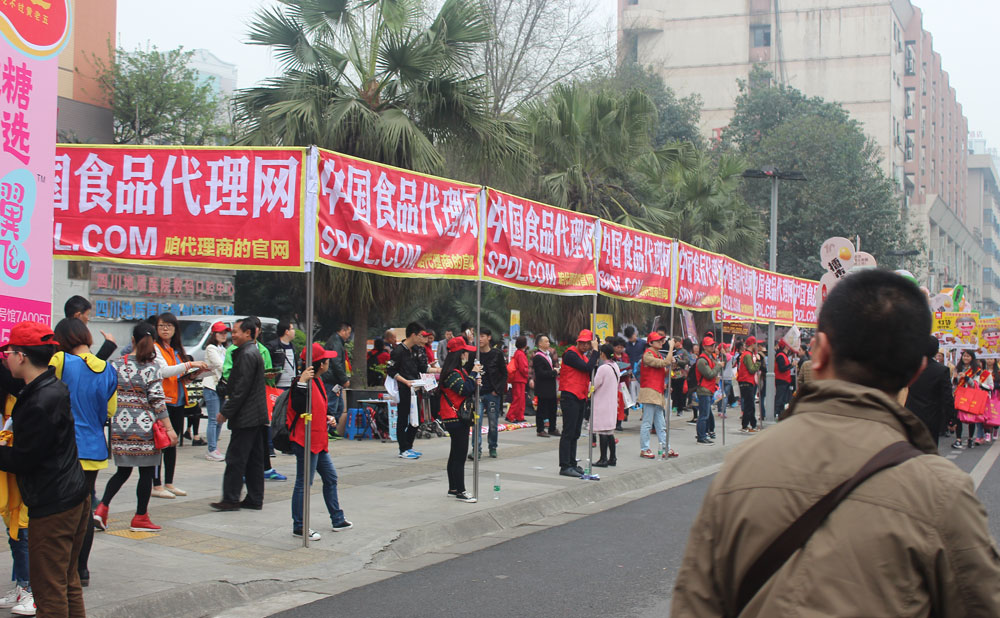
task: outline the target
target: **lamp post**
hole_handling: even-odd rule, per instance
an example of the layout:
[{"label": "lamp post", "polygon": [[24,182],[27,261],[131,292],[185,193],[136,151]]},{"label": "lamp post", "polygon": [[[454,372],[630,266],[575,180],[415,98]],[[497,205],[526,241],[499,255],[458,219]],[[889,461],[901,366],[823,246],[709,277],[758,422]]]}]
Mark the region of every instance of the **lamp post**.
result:
[{"label": "lamp post", "polygon": [[[767,167],[760,169],[748,169],[741,174],[745,178],[768,178],[771,182],[770,222],[769,245],[769,270],[776,273],[777,239],[777,214],[779,187],[779,180],[805,181],[806,177],[800,171],[781,171],[774,167]],[[777,418],[777,412],[774,408],[775,402],[775,323],[771,320],[768,324],[768,338],[766,383],[766,394],[761,422],[763,428],[763,416],[769,408]]]}]

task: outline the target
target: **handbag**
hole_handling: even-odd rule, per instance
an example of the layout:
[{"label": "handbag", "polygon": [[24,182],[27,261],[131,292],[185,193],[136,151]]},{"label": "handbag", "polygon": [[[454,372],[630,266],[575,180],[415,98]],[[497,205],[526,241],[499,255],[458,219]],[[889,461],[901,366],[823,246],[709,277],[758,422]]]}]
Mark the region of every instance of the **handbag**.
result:
[{"label": "handbag", "polygon": [[815,503],[799,517],[770,544],[759,556],[747,571],[739,585],[735,615],[740,615],[748,604],[767,582],[795,552],[802,548],[812,535],[823,523],[831,512],[859,485],[878,472],[895,466],[924,453],[906,441],[899,441],[890,445],[879,452],[867,462],[854,476],[840,484]]},{"label": "handbag", "polygon": [[991,395],[988,401],[985,412],[985,418],[984,422],[988,425],[993,426],[1000,426],[1000,393],[994,392]]},{"label": "handbag", "polygon": [[161,421],[157,420],[153,425],[153,439],[155,448],[161,450],[170,447],[172,444],[165,427]]},{"label": "handbag", "polygon": [[984,421],[984,415],[988,398],[987,392],[977,387],[957,387],[955,394],[955,401],[954,405],[959,421],[965,423],[980,423]]},{"label": "handbag", "polygon": [[400,402],[399,391],[399,384],[395,377],[391,377],[387,376],[384,383],[385,388],[387,392],[387,398],[390,402],[398,404]]}]

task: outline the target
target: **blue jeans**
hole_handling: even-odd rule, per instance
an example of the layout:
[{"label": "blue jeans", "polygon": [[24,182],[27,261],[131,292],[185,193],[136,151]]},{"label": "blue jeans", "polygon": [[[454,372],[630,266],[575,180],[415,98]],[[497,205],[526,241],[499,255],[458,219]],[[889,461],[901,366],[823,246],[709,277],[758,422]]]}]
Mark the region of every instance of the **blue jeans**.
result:
[{"label": "blue jeans", "polygon": [[651,427],[655,428],[660,444],[666,446],[667,442],[665,427],[664,407],[655,404],[645,403],[642,406],[642,418],[640,428],[640,451],[644,451],[648,450]]},{"label": "blue jeans", "polygon": [[28,530],[25,528],[18,531],[18,540],[11,539],[8,533],[8,540],[11,551],[13,565],[12,580],[22,587],[30,591],[29,557],[28,548]]},{"label": "blue jeans", "polygon": [[[697,423],[697,439],[700,441],[707,439],[707,433],[714,428],[714,421],[711,410],[712,400],[712,395],[706,395],[698,394],[697,396],[699,407],[699,413]],[[710,421],[712,421],[712,427],[709,426]]]},{"label": "blue jeans", "polygon": [[207,444],[208,452],[213,452],[217,450],[219,437],[223,426],[217,422],[217,416],[220,410],[220,400],[216,391],[211,389],[205,388],[203,393],[208,419]]},{"label": "blue jeans", "polygon": [[[337,490],[338,476],[328,452],[324,452],[310,455],[309,484],[311,486],[316,472],[319,472],[323,485],[323,495],[333,526],[345,521],[344,512],[340,509]],[[303,513],[302,509],[304,478],[303,469],[305,450],[300,444],[292,443],[293,452],[296,458],[296,477],[293,492],[291,506],[294,532],[303,528]]]},{"label": "blue jeans", "polygon": [[339,422],[340,415],[344,410],[344,402],[342,398],[343,390],[340,393],[334,394],[331,387],[328,393],[328,410],[327,414],[335,419]]},{"label": "blue jeans", "polygon": [[[476,436],[481,434],[481,428],[484,416],[488,417],[488,449],[496,449],[498,446],[498,421],[502,404],[499,396],[495,394],[484,394],[481,394],[481,401],[482,413],[479,417],[475,431],[470,437],[471,448],[475,450],[476,444]],[[482,441],[480,438],[480,452],[481,450]]]}]

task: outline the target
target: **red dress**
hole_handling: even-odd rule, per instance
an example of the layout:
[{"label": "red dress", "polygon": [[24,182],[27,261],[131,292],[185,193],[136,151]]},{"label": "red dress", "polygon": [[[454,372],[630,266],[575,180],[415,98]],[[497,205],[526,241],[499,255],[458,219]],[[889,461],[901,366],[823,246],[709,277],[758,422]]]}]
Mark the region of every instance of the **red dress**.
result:
[{"label": "red dress", "polygon": [[515,370],[512,374],[508,376],[508,380],[512,387],[512,401],[506,419],[509,422],[523,422],[525,418],[526,397],[525,393],[530,369],[527,357],[523,350],[518,349],[515,352],[512,360],[514,364]]}]

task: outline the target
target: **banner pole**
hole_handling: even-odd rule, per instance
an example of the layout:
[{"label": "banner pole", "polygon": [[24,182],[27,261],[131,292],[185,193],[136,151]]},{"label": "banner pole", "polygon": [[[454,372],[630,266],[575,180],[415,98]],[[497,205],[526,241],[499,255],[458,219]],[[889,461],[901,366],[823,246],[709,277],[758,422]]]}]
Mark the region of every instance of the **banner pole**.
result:
[{"label": "banner pole", "polygon": [[[303,486],[302,509],[303,516],[302,529],[303,547],[309,548],[310,500],[310,485],[308,481],[311,470],[311,421],[312,399],[312,383],[307,388],[305,413],[303,417],[304,441],[302,463],[302,469],[298,472],[304,475],[302,481]],[[312,339],[314,324],[314,264],[307,261],[306,266],[306,368],[312,367]],[[296,388],[293,383],[292,388]]]},{"label": "banner pole", "polygon": [[[674,324],[676,304],[676,296],[678,283],[679,259],[679,243],[673,242],[671,290],[671,304],[669,334],[671,342],[673,341],[674,331]],[[665,418],[667,449],[668,455],[671,447],[670,443],[671,425],[672,417],[671,413],[672,409],[672,387],[671,389],[672,375],[673,353],[667,352],[670,357],[671,364],[667,369],[666,379]],[[680,409],[678,409],[678,416],[680,413]]]},{"label": "banner pole", "polygon": [[[479,223],[479,262],[477,272],[477,297],[475,345],[476,349],[476,364],[480,364],[481,344],[480,346],[483,267],[486,228],[485,224],[486,206],[486,187],[482,187],[478,201],[479,213],[478,219]],[[477,379],[476,394],[476,412],[472,427],[473,435],[473,497],[478,501],[479,493],[479,488],[481,445],[481,426],[482,412],[481,387]]]},{"label": "banner pole", "polygon": [[[591,376],[590,401],[590,410],[588,426],[588,455],[587,476],[592,477],[594,433],[593,425],[595,417],[594,402],[594,389],[593,382],[596,375],[596,367]],[[598,358],[598,367],[600,362],[600,354],[599,350],[601,343],[596,334],[597,316],[597,303],[598,297],[596,293],[593,298],[592,327],[595,333],[594,337],[597,342],[597,350],[595,350]]]}]

